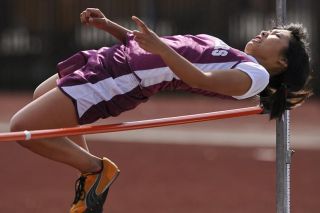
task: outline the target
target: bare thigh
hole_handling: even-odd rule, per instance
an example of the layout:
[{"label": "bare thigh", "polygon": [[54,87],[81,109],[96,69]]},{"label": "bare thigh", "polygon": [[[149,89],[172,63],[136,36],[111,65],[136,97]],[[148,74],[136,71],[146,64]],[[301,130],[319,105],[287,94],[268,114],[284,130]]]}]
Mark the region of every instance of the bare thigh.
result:
[{"label": "bare thigh", "polygon": [[[30,103],[15,114],[11,121],[11,131],[33,130],[38,129],[48,129],[69,127],[78,125],[76,111],[71,99],[64,94],[59,88],[54,88]],[[64,163],[76,168],[80,171],[97,171],[102,166],[99,158],[89,153],[89,152],[77,145],[67,138],[61,137],[62,138],[57,138],[33,140],[27,142],[20,142],[21,145],[36,153],[55,161]]]},{"label": "bare thigh", "polygon": [[[59,77],[58,74],[56,74],[50,77],[39,85],[35,90],[33,96],[33,98],[34,100],[40,97],[44,94],[57,87],[57,81]],[[68,137],[74,142],[88,151],[89,149],[84,136],[80,135],[78,136],[72,136]]]},{"label": "bare thigh", "polygon": [[[76,111],[72,102],[70,98],[63,94],[58,88],[54,88],[40,97],[30,103],[14,115],[12,121],[18,125],[20,125],[24,128],[29,127],[27,128],[31,130],[38,129],[42,129],[63,127],[67,127],[74,126],[78,125],[77,120]],[[20,127],[15,127],[18,129]]]}]

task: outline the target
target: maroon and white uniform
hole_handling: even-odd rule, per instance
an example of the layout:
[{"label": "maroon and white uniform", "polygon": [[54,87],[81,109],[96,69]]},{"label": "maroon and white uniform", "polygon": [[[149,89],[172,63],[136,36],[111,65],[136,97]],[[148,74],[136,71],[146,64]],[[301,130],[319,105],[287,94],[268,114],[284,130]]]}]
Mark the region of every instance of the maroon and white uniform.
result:
[{"label": "maroon and white uniform", "polygon": [[[134,108],[141,103],[147,101],[150,96],[160,91],[167,90],[182,90],[194,92],[201,94],[215,96],[220,95],[215,93],[203,90],[192,88],[179,79],[162,60],[159,55],[154,55],[140,48],[138,44],[133,38],[133,34],[128,34],[127,43],[116,45],[110,48],[104,47],[98,50],[91,50],[79,52],[68,59],[58,64],[58,70],[60,78],[58,81],[58,87],[73,100],[78,114],[79,124],[91,123],[101,118],[105,118],[111,116],[116,116],[123,112]],[[229,98],[242,99],[248,98],[258,94],[268,85],[269,79],[269,75],[265,68],[260,65],[253,57],[248,55],[243,52],[228,46],[221,40],[212,36],[202,34],[200,35],[182,35],[162,37],[165,42],[177,52],[188,60],[203,72],[213,72],[216,70],[238,69],[248,74],[252,80],[251,88],[242,96],[235,96]]]}]

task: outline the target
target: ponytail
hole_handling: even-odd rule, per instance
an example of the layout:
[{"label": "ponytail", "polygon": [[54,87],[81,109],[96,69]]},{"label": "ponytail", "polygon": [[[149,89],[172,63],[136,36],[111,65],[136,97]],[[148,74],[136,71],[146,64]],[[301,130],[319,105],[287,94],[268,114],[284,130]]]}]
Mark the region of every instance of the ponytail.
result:
[{"label": "ponytail", "polygon": [[264,110],[270,114],[270,119],[280,118],[285,111],[286,110],[290,110],[296,107],[301,105],[306,99],[312,95],[312,94],[311,90],[307,89],[302,90],[295,92],[291,92],[287,85],[285,84],[281,84],[281,86],[277,89],[268,88],[263,91],[260,95],[260,103]]},{"label": "ponytail", "polygon": [[288,109],[289,104],[287,103],[288,95],[288,89],[287,84],[283,83],[277,88],[279,89],[274,89],[270,87],[262,92],[260,95],[260,102],[264,109],[270,113],[270,119],[278,118],[282,115],[284,111]]}]

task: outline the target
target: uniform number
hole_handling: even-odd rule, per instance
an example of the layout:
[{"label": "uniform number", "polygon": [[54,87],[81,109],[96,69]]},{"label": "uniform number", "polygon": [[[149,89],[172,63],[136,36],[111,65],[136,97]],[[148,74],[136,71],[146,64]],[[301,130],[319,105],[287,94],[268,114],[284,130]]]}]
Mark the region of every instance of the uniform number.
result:
[{"label": "uniform number", "polygon": [[215,56],[225,56],[229,53],[228,52],[227,50],[219,49],[221,50],[216,49],[214,51],[213,49],[212,55]]}]

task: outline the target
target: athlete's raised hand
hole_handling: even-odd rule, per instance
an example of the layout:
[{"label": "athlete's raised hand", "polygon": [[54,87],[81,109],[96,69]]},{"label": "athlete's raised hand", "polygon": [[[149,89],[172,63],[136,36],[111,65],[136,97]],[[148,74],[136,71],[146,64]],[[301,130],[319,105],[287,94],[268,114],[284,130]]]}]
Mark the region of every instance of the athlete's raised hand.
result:
[{"label": "athlete's raised hand", "polygon": [[132,19],[136,24],[139,30],[134,30],[133,33],[135,37],[135,39],[138,43],[140,47],[149,52],[155,54],[159,54],[159,55],[165,51],[168,47],[161,39],[157,34],[147,27],[145,23],[137,17],[132,15]]},{"label": "athlete's raised hand", "polygon": [[109,21],[101,11],[97,8],[87,8],[87,9],[80,13],[80,20],[82,24],[84,24],[92,26],[103,30],[106,28]]}]

